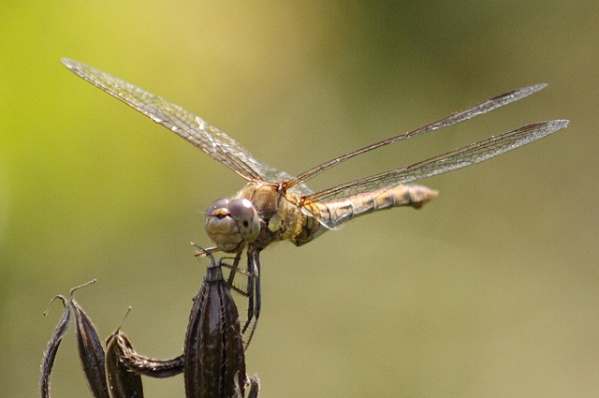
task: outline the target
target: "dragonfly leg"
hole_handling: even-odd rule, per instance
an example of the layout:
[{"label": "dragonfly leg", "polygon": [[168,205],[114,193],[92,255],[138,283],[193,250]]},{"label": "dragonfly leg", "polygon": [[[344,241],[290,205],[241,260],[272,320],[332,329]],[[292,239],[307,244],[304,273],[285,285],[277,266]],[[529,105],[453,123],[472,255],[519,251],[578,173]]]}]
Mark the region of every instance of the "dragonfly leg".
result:
[{"label": "dragonfly leg", "polygon": [[199,250],[194,253],[194,257],[199,257],[210,256],[211,258],[211,254],[219,251],[221,250],[216,247],[204,248],[192,242],[191,245],[197,248]]},{"label": "dragonfly leg", "polygon": [[249,300],[248,304],[247,319],[242,329],[243,334],[249,333],[246,343],[246,347],[248,346],[252,338],[258,323],[261,307],[260,273],[259,250],[251,248],[248,251],[248,271],[249,275],[247,289],[248,296]]},{"label": "dragonfly leg", "polygon": [[[242,333],[248,335],[245,346],[247,348],[252,338],[257,325],[261,307],[260,271],[259,250],[250,248],[248,251],[248,262],[246,270],[239,268],[242,252],[238,252],[233,259],[233,263],[229,264],[221,261],[219,265],[229,268],[230,272],[226,282],[225,282],[230,288],[248,298],[247,319],[242,328]],[[247,285],[245,290],[234,285],[234,278],[237,273],[247,276]]]},{"label": "dragonfly leg", "polygon": [[225,283],[232,289],[238,293],[246,297],[250,297],[250,292],[248,288],[244,289],[235,286],[234,281],[235,276],[238,272],[248,277],[249,278],[253,278],[250,272],[246,270],[239,268],[239,264],[241,259],[242,252],[238,252],[234,258],[225,257],[228,259],[233,259],[233,264],[229,264],[221,261],[220,265],[229,269],[230,272]]},{"label": "dragonfly leg", "polygon": [[259,393],[260,383],[260,381],[257,376],[253,376],[255,377],[251,377],[247,380],[250,388],[249,387],[249,392],[247,396],[247,398],[257,398]]}]

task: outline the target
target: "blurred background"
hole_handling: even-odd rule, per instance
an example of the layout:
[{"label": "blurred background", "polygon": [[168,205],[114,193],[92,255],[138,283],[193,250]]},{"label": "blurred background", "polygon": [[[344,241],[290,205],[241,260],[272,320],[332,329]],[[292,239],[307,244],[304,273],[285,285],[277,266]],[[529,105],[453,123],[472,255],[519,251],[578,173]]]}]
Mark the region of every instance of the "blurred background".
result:
[{"label": "blurred background", "polygon": [[[263,313],[247,357],[249,374],[258,374],[262,382],[261,397],[595,397],[599,395],[599,296],[597,181],[598,171],[597,107],[599,103],[599,3],[594,1],[408,2],[213,2],[173,1],[34,2],[4,1],[0,21],[0,397],[36,397],[42,353],[63,310],[58,303],[43,317],[49,298],[96,277],[99,282],[76,293],[104,339],[120,324],[128,306],[134,307],[123,327],[140,352],[158,358],[180,354],[192,298],[199,288],[207,263],[195,260],[190,242],[211,245],[203,231],[203,211],[213,200],[231,195],[243,186],[242,179],[183,140],[70,73],[58,60],[68,56],[102,69],[187,108],[232,135],[265,162],[295,175],[332,157],[419,126],[511,89],[544,81],[551,85],[542,92],[485,116],[363,156],[309,182],[314,190],[407,164],[538,120],[571,119],[569,129],[483,164],[421,181],[441,194],[423,210],[400,209],[368,215],[299,249],[284,242],[262,253]],[[54,397],[89,396],[71,330],[60,348],[52,383]],[[146,397],[183,397],[183,380],[145,380]],[[246,301],[237,300],[243,313]]]}]

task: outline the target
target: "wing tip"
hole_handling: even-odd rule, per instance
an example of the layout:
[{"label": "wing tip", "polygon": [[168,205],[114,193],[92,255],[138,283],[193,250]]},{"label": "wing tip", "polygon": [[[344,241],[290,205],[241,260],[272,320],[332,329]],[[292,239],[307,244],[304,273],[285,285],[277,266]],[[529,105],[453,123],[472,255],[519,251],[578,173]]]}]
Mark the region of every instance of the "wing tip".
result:
[{"label": "wing tip", "polygon": [[568,127],[570,122],[569,120],[563,119],[557,119],[559,120],[554,120],[546,122],[545,123],[548,127],[549,125],[549,130],[551,130],[551,132],[555,132],[563,129]]},{"label": "wing tip", "polygon": [[61,63],[67,67],[70,68],[74,67],[78,62],[70,58],[64,57],[62,58],[60,58]]},{"label": "wing tip", "polygon": [[549,85],[546,83],[540,83],[532,85],[523,87],[519,89],[513,91],[512,93],[517,95],[519,98],[523,98],[533,94],[547,87]]},{"label": "wing tip", "polygon": [[525,88],[532,90],[530,91],[535,92],[542,90],[548,86],[548,83],[539,83],[534,85],[532,85]]}]

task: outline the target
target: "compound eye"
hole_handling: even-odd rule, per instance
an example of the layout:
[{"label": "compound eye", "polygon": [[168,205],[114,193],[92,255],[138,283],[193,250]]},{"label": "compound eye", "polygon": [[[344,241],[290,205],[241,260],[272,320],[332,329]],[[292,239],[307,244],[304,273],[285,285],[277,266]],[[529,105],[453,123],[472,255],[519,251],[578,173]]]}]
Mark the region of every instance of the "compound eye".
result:
[{"label": "compound eye", "polygon": [[[227,214],[228,214],[227,207],[228,202],[229,204],[229,199],[224,198],[226,199],[220,199],[214,202],[210,205],[206,211],[205,216],[207,217],[211,217],[215,216],[218,217],[222,217]],[[223,209],[221,210],[219,212],[219,209]]]},{"label": "compound eye", "polygon": [[229,199],[221,199],[214,202],[206,211],[205,216],[205,229],[208,235],[220,250],[231,253],[237,251],[243,244],[244,239],[238,227],[236,222],[230,214],[228,209]]},{"label": "compound eye", "polygon": [[247,242],[253,242],[258,237],[260,230],[260,219],[251,201],[247,199],[234,199],[227,203],[226,206],[230,215],[235,221],[243,238]]}]

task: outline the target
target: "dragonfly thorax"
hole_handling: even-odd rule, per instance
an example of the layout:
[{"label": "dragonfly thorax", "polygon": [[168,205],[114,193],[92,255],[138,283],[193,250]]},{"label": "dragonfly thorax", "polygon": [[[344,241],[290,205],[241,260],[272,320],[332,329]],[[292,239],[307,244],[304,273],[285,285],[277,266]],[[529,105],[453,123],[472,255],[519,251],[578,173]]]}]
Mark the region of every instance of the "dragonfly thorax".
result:
[{"label": "dragonfly thorax", "polygon": [[260,232],[260,219],[256,210],[251,201],[244,199],[221,199],[214,202],[207,210],[205,214],[205,229],[208,235],[220,250],[227,252],[235,252],[240,250],[246,242],[251,243],[257,238]]}]

